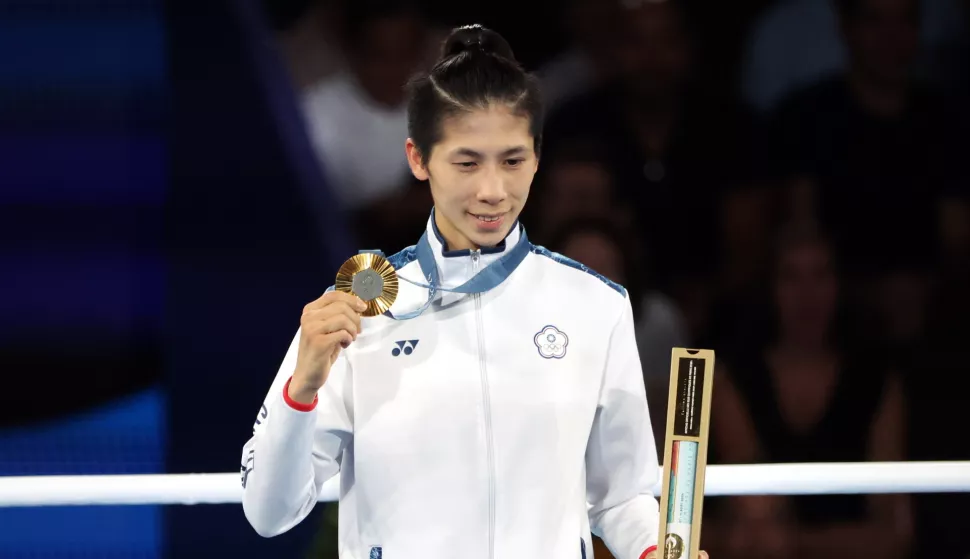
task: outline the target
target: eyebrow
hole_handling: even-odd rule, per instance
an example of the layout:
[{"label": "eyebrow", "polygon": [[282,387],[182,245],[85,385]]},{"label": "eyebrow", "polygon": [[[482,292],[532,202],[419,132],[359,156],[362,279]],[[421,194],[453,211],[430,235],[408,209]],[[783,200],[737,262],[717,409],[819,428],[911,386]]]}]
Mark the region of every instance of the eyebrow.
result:
[{"label": "eyebrow", "polygon": [[[475,158],[482,158],[484,154],[469,148],[459,148],[452,152],[452,156],[465,156]],[[501,152],[500,157],[506,157],[516,155],[526,152],[527,148],[524,146],[516,146],[514,147],[508,148]]]}]

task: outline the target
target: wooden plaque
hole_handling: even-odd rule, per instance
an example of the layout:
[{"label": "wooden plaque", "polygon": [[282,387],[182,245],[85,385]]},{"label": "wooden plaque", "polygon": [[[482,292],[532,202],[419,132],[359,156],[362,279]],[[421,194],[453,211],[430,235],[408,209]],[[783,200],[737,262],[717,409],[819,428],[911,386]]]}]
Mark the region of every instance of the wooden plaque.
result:
[{"label": "wooden plaque", "polygon": [[713,350],[673,348],[672,353],[668,407],[663,462],[663,479],[660,503],[660,522],[658,554],[661,559],[697,559],[699,555],[703,506],[705,471],[707,463],[710,412],[715,356]]}]

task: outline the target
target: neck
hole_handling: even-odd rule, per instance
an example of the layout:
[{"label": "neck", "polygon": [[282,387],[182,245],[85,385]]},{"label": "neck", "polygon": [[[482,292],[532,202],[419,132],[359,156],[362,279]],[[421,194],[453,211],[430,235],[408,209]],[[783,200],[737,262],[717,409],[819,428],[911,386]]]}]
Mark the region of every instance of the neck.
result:
[{"label": "neck", "polygon": [[851,71],[848,76],[848,83],[850,91],[860,105],[873,114],[880,116],[894,116],[900,113],[904,109],[907,98],[907,87],[903,84],[879,84],[867,78],[860,71]]}]

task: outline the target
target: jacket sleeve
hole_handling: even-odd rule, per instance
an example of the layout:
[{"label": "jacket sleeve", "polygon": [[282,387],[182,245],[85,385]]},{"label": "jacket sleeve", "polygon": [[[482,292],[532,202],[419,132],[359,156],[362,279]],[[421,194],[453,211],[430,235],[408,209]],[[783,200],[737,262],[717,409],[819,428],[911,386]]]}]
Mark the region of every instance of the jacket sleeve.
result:
[{"label": "jacket sleeve", "polygon": [[649,414],[640,362],[635,340],[632,307],[627,297],[623,311],[611,334],[598,404],[586,453],[587,491],[591,531],[601,538],[617,559],[639,559],[658,544],[659,518],[659,503],[651,491],[659,479],[658,457]]},{"label": "jacket sleeve", "polygon": [[254,426],[253,435],[243,447],[242,462],[243,509],[246,517],[257,533],[265,537],[272,537],[286,532],[303,520],[315,506],[323,484],[339,472],[343,452],[351,440],[353,432],[352,385],[351,370],[344,350],[339,356],[312,406],[305,406],[289,401],[284,394],[296,364],[300,332],[297,331],[261,408]]}]

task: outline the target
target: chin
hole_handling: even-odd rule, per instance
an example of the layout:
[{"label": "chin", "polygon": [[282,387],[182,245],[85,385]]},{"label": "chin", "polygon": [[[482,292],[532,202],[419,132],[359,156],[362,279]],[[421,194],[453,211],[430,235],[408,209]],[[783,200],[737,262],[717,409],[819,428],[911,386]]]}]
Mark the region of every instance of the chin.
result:
[{"label": "chin", "polygon": [[476,246],[486,248],[494,247],[503,241],[503,240],[507,235],[508,231],[498,231],[490,233],[483,233],[477,232],[469,236],[469,238]]}]

